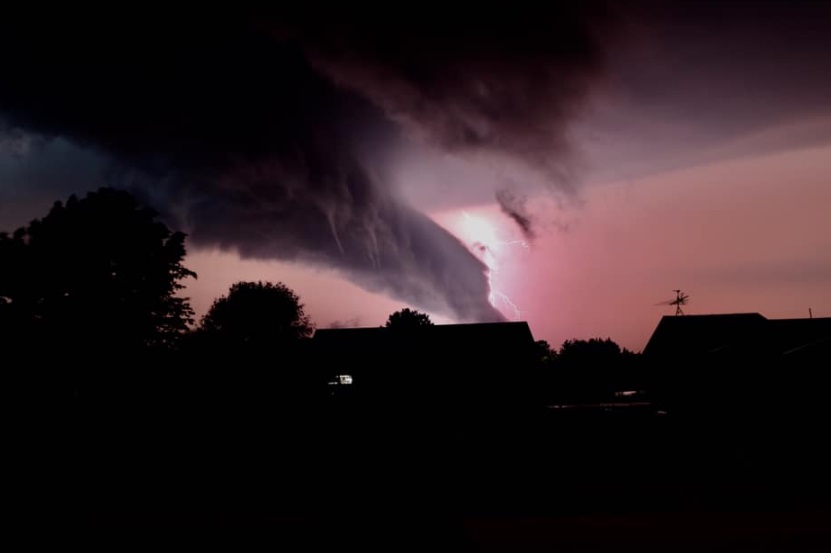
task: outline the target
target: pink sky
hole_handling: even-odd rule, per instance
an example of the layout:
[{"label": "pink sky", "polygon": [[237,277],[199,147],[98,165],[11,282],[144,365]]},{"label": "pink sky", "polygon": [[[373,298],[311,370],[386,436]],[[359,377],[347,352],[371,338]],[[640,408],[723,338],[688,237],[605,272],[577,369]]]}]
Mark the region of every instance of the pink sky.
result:
[{"label": "pink sky", "polygon": [[[493,249],[498,268],[493,277],[494,286],[514,302],[536,337],[557,346],[571,338],[609,337],[627,348],[641,351],[661,316],[674,312],[655,303],[673,298],[672,290],[679,287],[691,295],[687,313],[759,312],[770,318],[806,317],[810,306],[815,317],[831,315],[831,145],[734,160],[585,188],[582,206],[558,211],[558,218],[568,224],[567,230],[546,224],[543,214],[540,236],[526,248],[515,244]],[[215,251],[193,251],[186,263],[201,276],[186,289],[199,315],[234,282],[241,280],[283,281],[299,294],[319,328],[338,322],[352,326],[380,326],[391,312],[407,304],[359,288],[334,272],[289,263],[240,260],[234,254]],[[476,240],[514,241],[522,238],[514,224],[493,205],[481,204],[430,213],[433,219],[467,243]],[[535,214],[551,213],[552,205],[544,196],[530,201]],[[503,302],[497,305],[509,318],[517,318]],[[433,313],[434,322],[449,323],[452,319]]]},{"label": "pink sky", "polygon": [[[633,350],[642,350],[661,316],[673,312],[665,303],[679,287],[691,296],[688,313],[758,312],[771,318],[831,315],[831,64],[827,7],[817,2],[764,3],[749,10],[741,3],[650,3],[621,7],[620,34],[596,33],[593,24],[573,38],[553,31],[576,28],[570,19],[552,20],[553,27],[499,20],[484,34],[478,26],[430,29],[429,20],[375,37],[362,19],[343,38],[356,49],[348,57],[326,40],[329,31],[307,36],[309,50],[295,51],[273,37],[248,43],[249,33],[178,35],[149,53],[152,63],[120,68],[125,78],[144,75],[147,66],[164,68],[149,89],[177,92],[148,98],[134,86],[112,87],[108,58],[95,73],[84,56],[65,54],[66,71],[28,70],[52,64],[56,57],[34,28],[5,37],[33,60],[8,66],[0,117],[0,230],[10,230],[46,213],[53,201],[108,185],[135,189],[176,228],[190,233],[187,264],[201,276],[186,289],[199,316],[237,280],[282,281],[300,295],[316,325],[376,326],[408,302],[356,285],[384,286],[427,306],[452,306],[471,321],[491,318],[476,260],[421,217],[422,212],[470,246],[483,240],[491,247],[493,298],[506,317],[527,320],[535,336],[557,346],[572,338],[608,337]],[[520,220],[527,207],[537,239],[523,247],[519,227],[493,202],[507,191]],[[184,39],[198,64],[168,55]],[[66,87],[61,79],[76,70],[86,77]],[[215,52],[233,52],[227,65],[216,65]],[[430,313],[435,323],[455,322],[444,313]],[[281,62],[272,73],[248,69]],[[274,261],[240,260],[234,251]],[[274,99],[290,89],[284,106]],[[218,80],[234,87],[203,86]],[[196,244],[237,250],[197,249]],[[285,260],[314,260],[317,266]]]}]

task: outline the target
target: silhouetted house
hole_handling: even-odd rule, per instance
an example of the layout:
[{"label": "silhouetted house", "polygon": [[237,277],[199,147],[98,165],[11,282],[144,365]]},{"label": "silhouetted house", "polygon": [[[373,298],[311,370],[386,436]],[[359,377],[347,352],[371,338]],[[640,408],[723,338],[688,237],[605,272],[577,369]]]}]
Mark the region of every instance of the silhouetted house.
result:
[{"label": "silhouetted house", "polygon": [[831,367],[831,318],[817,318],[813,319],[785,319],[768,321],[768,331],[766,337],[769,348],[775,352],[785,361],[792,365],[798,364],[813,365],[817,368]]},{"label": "silhouetted house", "polygon": [[650,368],[654,388],[667,402],[686,407],[708,405],[723,410],[727,405],[747,407],[784,401],[794,403],[806,398],[806,388],[814,386],[824,390],[824,370],[831,366],[831,318],[797,319],[768,319],[757,313],[738,314],[664,316],[643,351],[644,360]]},{"label": "silhouetted house", "polygon": [[337,459],[339,471],[348,477],[355,491],[343,493],[346,498],[383,492],[385,505],[406,498],[406,504],[428,504],[433,509],[442,509],[456,501],[497,501],[496,480],[514,484],[526,471],[533,457],[525,451],[531,444],[546,440],[536,430],[527,411],[534,406],[544,409],[532,396],[541,389],[533,382],[536,348],[527,323],[501,323],[442,325],[403,329],[379,328],[320,329],[312,338],[314,357],[310,369],[320,372],[330,394],[323,409],[328,426],[315,438],[330,447],[333,453],[325,459]]},{"label": "silhouetted house", "polygon": [[406,330],[382,327],[372,328],[322,329],[317,331],[312,340],[317,370],[323,372],[334,394],[349,396],[351,401],[362,406],[382,407],[388,411],[415,410],[422,414],[509,411],[529,404],[529,396],[537,390],[534,384],[535,350],[533,336],[526,322],[438,325]]},{"label": "silhouetted house", "polygon": [[801,319],[768,319],[757,313],[737,314],[667,316],[663,317],[643,351],[644,356],[650,359],[670,363],[690,361],[709,361],[726,360],[743,361],[760,358],[772,363],[788,362],[798,357],[801,361],[826,360],[831,346],[831,318]]}]

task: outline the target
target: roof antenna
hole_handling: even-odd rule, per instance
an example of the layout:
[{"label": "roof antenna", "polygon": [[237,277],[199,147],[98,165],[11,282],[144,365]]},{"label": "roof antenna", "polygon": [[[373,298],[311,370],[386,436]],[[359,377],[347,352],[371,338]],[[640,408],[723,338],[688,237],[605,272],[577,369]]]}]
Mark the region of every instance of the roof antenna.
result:
[{"label": "roof antenna", "polygon": [[810,319],[814,318],[812,316],[812,311],[810,307],[809,308],[809,319]]},{"label": "roof antenna", "polygon": [[676,316],[680,315],[684,315],[682,308],[682,305],[686,305],[690,296],[679,289],[673,290],[676,294],[676,298],[667,304],[676,306]]}]

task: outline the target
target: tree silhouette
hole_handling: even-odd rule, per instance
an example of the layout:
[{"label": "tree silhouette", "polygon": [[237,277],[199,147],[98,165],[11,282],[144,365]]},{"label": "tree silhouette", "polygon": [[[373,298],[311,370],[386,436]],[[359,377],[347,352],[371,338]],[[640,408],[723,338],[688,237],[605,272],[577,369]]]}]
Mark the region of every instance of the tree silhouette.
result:
[{"label": "tree silhouette", "polygon": [[12,235],[0,234],[0,317],[6,330],[19,337],[74,350],[127,353],[131,351],[170,346],[186,331],[193,313],[187,299],[175,295],[182,288],[181,279],[197,276],[181,264],[185,255],[185,234],[171,230],[156,218],[158,213],[142,205],[128,192],[102,188],[79,199],[73,194],[64,205],[57,201],[46,216],[18,229]]},{"label": "tree silhouette", "polygon": [[564,363],[589,364],[593,364],[615,360],[623,353],[620,346],[609,338],[604,339],[596,338],[592,338],[588,340],[567,340],[562,344],[557,357]]},{"label": "tree silhouette", "polygon": [[385,327],[396,330],[408,330],[430,326],[434,325],[427,314],[407,308],[391,313],[385,324]]},{"label": "tree silhouette", "polygon": [[620,346],[611,339],[592,338],[588,340],[575,339],[566,340],[548,365],[552,369],[547,376],[551,390],[558,396],[557,400],[574,401],[589,401],[612,400],[614,391],[640,389],[644,386],[644,376],[641,369],[640,356]]},{"label": "tree silhouette", "polygon": [[537,340],[534,345],[535,347],[535,356],[537,361],[544,366],[546,366],[554,362],[557,357],[558,352],[552,348],[548,342],[544,340]]},{"label": "tree silhouette", "polygon": [[239,282],[232,285],[227,296],[223,296],[215,300],[207,313],[201,321],[199,331],[205,337],[215,341],[216,345],[233,349],[246,349],[250,351],[282,345],[292,344],[313,334],[314,326],[304,311],[304,307],[296,293],[284,284],[257,281],[259,282]]}]

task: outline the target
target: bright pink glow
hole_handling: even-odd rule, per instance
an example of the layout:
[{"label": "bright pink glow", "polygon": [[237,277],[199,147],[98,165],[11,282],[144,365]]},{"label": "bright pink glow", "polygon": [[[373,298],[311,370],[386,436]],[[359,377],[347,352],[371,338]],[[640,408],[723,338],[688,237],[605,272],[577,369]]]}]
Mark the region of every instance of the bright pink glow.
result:
[{"label": "bright pink glow", "polygon": [[[806,317],[811,306],[814,316],[831,316],[831,147],[827,146],[697,167],[616,184],[584,188],[584,206],[564,213],[554,204],[547,206],[538,198],[531,198],[538,213],[538,239],[522,248],[519,229],[493,204],[430,214],[433,219],[470,247],[491,269],[491,283],[496,293],[492,300],[510,319],[517,315],[503,299],[511,299],[537,339],[547,340],[553,347],[573,338],[609,337],[626,348],[641,351],[662,315],[672,315],[673,307],[654,305],[673,296],[672,289],[680,288],[691,295],[685,313],[758,312],[770,318]],[[200,314],[237,279],[283,281],[299,293],[314,321],[322,328],[336,321],[365,326],[382,325],[390,313],[406,305],[379,294],[364,291],[335,273],[287,263],[240,261],[234,254],[193,251],[186,264],[201,275],[188,283],[187,293]],[[568,231],[545,223],[548,215],[561,222],[564,215],[568,217]],[[435,323],[456,322],[430,313]]]},{"label": "bright pink glow", "polygon": [[[189,296],[198,317],[205,313],[214,299],[227,293],[232,284],[239,281],[255,281],[260,280],[285,283],[299,295],[306,311],[319,328],[326,328],[333,324],[345,326],[378,326],[384,324],[389,314],[408,305],[400,301],[391,299],[381,294],[369,292],[346,280],[338,272],[298,264],[278,261],[242,260],[234,253],[211,250],[196,250],[188,254],[186,265],[199,274],[198,279],[189,279],[184,295]],[[446,319],[430,314],[432,321],[439,323],[451,322]]]},{"label": "bright pink glow", "polygon": [[502,218],[498,212],[494,213],[495,206],[488,207],[444,213],[435,216],[436,221],[460,239],[488,268],[488,281],[490,289],[489,302],[506,316],[514,320],[522,320],[522,312],[506,291],[507,280],[503,276],[502,267],[512,262],[512,248],[529,248],[525,241],[513,238],[508,228],[498,223]]},{"label": "bright pink glow", "polygon": [[[545,339],[555,347],[572,338],[610,337],[624,347],[641,351],[661,317],[675,313],[670,306],[661,307],[654,304],[674,297],[672,289],[680,288],[691,295],[685,310],[689,314],[741,312],[758,312],[769,318],[806,317],[811,306],[814,316],[828,316],[831,308],[831,208],[831,147],[825,146],[690,168],[622,183],[584,188],[583,206],[564,213],[553,204],[543,208],[540,197],[532,200],[540,212],[556,219],[568,216],[568,231],[558,230],[540,217],[538,238],[526,248],[505,246],[519,233],[495,205],[435,214],[433,218],[468,245],[485,242],[498,267],[492,276],[494,287],[510,297],[538,339]],[[509,316],[513,313],[500,304],[499,308]]]}]

